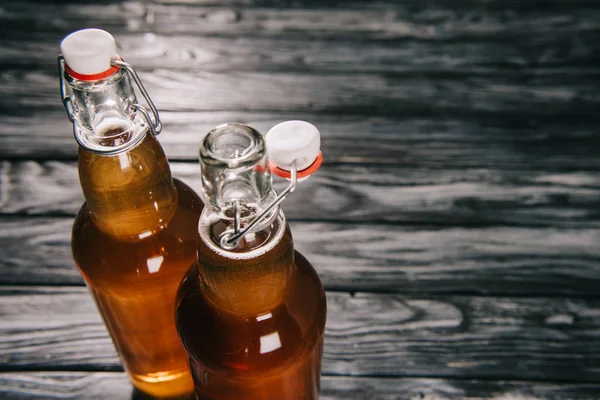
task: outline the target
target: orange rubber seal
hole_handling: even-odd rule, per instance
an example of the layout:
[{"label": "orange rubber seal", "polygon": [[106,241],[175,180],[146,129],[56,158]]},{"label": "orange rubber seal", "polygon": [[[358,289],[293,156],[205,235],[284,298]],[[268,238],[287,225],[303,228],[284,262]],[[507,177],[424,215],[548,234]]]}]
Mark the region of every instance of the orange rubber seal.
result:
[{"label": "orange rubber seal", "polygon": [[[303,170],[297,172],[297,178],[299,179],[307,177],[311,175],[318,170],[321,165],[323,161],[323,156],[320,150],[316,159],[310,166]],[[291,179],[291,172],[280,168],[276,165],[269,159],[269,168],[272,173],[286,179]]]}]

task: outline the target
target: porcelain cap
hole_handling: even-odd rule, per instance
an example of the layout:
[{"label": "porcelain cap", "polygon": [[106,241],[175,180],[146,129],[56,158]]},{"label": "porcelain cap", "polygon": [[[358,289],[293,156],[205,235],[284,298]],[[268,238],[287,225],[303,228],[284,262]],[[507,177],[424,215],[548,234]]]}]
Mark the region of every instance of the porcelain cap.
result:
[{"label": "porcelain cap", "polygon": [[66,63],[70,69],[79,74],[88,75],[98,74],[106,71],[112,68],[111,62],[116,56],[116,43],[114,37],[106,31],[98,29],[84,29],[72,33],[65,38],[61,44],[61,51]]}]

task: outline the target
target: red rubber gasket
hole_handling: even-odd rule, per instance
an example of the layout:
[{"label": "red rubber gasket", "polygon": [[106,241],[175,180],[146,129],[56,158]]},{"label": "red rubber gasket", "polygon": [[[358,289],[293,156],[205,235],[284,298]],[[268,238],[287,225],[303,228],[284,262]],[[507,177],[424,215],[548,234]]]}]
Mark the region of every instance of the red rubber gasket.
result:
[{"label": "red rubber gasket", "polygon": [[[107,78],[111,76],[120,70],[120,67],[114,66],[107,70],[103,72],[96,74],[87,75],[78,73],[70,68],[65,62],[64,66],[67,73],[72,77],[79,80],[86,81],[93,81]],[[120,61],[122,59],[118,56],[115,58]]]},{"label": "red rubber gasket", "polygon": [[[321,165],[323,161],[323,156],[320,150],[316,159],[310,166],[303,170],[297,172],[297,178],[299,179],[307,177],[311,175],[318,170]],[[274,174],[286,179],[291,179],[291,172],[280,168],[276,165],[269,159],[269,168]]]}]

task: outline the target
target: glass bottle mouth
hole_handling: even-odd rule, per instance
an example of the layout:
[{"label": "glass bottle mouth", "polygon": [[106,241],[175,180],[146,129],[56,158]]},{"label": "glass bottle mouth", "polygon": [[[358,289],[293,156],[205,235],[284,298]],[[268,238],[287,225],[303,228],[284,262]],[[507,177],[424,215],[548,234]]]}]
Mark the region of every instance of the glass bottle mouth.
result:
[{"label": "glass bottle mouth", "polygon": [[265,144],[262,134],[254,129],[245,125],[232,123],[222,125],[210,131],[205,137],[199,151],[201,162],[213,166],[220,166],[226,168],[237,168],[249,165],[253,165],[260,161],[265,155]]},{"label": "glass bottle mouth", "polygon": [[203,193],[208,205],[224,220],[235,220],[236,210],[241,221],[246,220],[259,213],[274,195],[264,139],[261,133],[248,126],[240,124],[226,124],[211,130],[204,139],[199,151]]}]

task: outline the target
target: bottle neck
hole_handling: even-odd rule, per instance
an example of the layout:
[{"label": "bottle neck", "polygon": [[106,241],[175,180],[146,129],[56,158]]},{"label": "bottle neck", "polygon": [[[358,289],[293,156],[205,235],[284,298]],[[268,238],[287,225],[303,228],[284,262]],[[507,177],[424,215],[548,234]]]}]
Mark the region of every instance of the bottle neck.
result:
[{"label": "bottle neck", "polygon": [[158,141],[149,134],[139,145],[128,151],[110,156],[99,155],[80,148],[78,165],[81,185],[92,219],[98,228],[107,234],[128,241],[140,240],[162,230],[170,220],[177,208],[177,194],[166,157]]},{"label": "bottle neck", "polygon": [[[241,233],[277,196],[271,185],[271,177],[263,139],[260,133],[245,125],[232,124],[219,127],[207,134],[200,149],[200,162],[204,195],[207,202],[200,219],[199,230],[199,250],[200,272],[206,294],[218,307],[230,312],[252,315],[267,313],[282,302],[295,270],[293,242],[283,213],[276,209],[251,230]],[[223,243],[228,234],[238,234],[243,235],[239,241],[231,243]]]},{"label": "bottle neck", "polygon": [[72,110],[74,136],[79,144],[87,150],[101,154],[116,154],[129,149],[140,143],[146,135],[148,127],[137,103],[135,93],[129,77],[125,70],[121,69],[106,78],[90,81],[77,79],[65,72],[63,78],[70,105],[68,109]]},{"label": "bottle neck", "polygon": [[258,231],[248,234],[240,242],[234,252],[220,249],[218,237],[226,225],[222,220],[211,218],[204,213],[201,218],[198,245],[199,263],[204,292],[216,307],[227,312],[247,316],[258,316],[267,314],[284,302],[291,281],[295,278],[294,248],[290,230],[282,213],[277,216],[272,223]]},{"label": "bottle neck", "polygon": [[176,211],[177,196],[166,157],[158,141],[151,135],[134,105],[136,101],[135,93],[127,74],[122,69],[103,79],[89,81],[77,79],[65,72],[64,78],[67,85],[72,104],[75,135],[80,145],[78,166],[81,185],[92,219],[98,228],[107,234],[128,241],[140,240],[162,230]]}]

